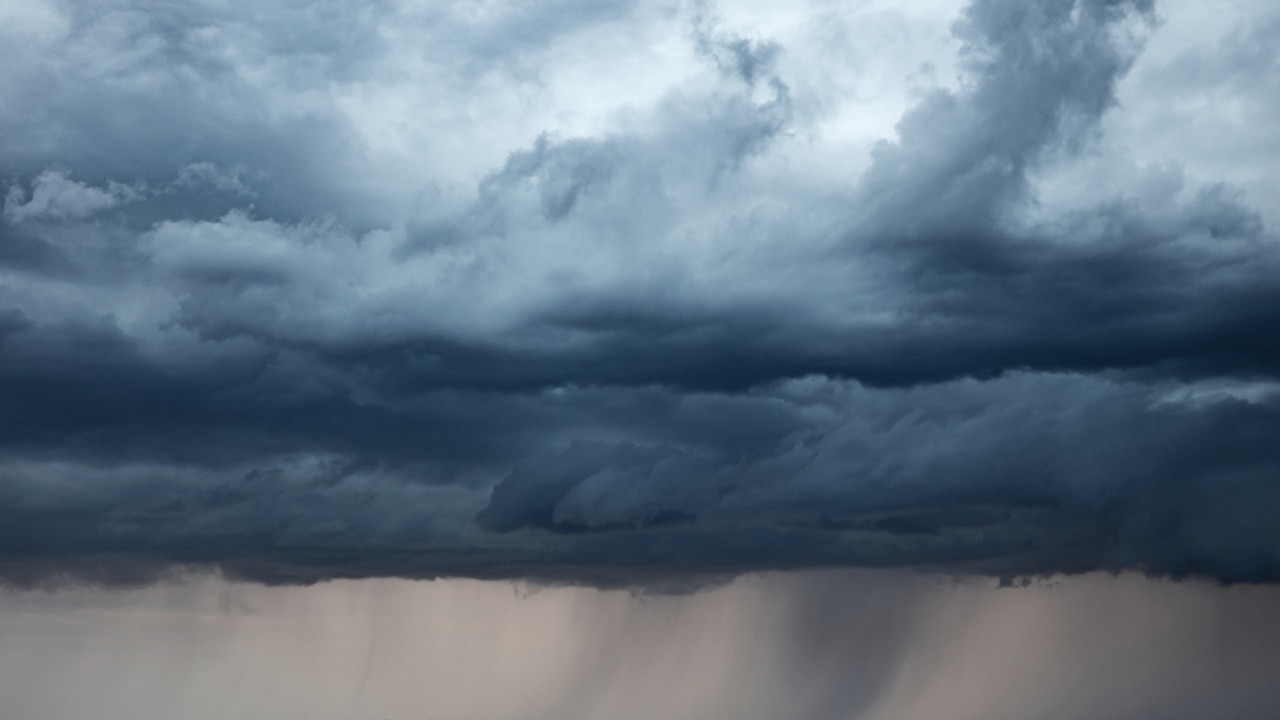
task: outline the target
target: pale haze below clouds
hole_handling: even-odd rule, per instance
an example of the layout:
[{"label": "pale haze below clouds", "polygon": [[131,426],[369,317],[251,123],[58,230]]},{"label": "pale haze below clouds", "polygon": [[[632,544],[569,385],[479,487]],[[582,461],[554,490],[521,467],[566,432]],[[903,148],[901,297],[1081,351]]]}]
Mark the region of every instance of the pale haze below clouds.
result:
[{"label": "pale haze below clouds", "polygon": [[1092,575],[1045,587],[996,589],[990,582],[959,583],[879,571],[751,577],[690,596],[641,596],[579,588],[528,590],[502,583],[373,581],[329,583],[307,588],[267,588],[205,580],[130,591],[11,594],[0,597],[0,696],[6,717],[39,720],[84,717],[111,720],[156,719],[337,720],[366,718],[484,720],[778,720],[910,720],[1073,720],[1087,716],[1123,720],[1264,720],[1280,705],[1280,625],[1274,588],[1224,588]]}]

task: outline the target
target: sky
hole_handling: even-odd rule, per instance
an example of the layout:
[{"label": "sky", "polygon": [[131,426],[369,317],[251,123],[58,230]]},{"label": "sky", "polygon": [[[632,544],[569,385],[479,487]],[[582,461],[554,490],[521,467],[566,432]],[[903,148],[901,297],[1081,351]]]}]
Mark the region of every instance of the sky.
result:
[{"label": "sky", "polygon": [[[933,0],[911,3],[741,0],[333,1],[0,0],[0,668],[0,711],[19,720],[76,716],[345,717],[416,713],[427,685],[379,679],[396,666],[439,671],[439,718],[586,718],[1264,718],[1278,706],[1280,627],[1280,414],[1280,9],[1270,0]],[[370,651],[383,610],[411,632]],[[238,682],[247,704],[230,710],[219,688]],[[512,690],[494,697],[479,689],[490,671]]]},{"label": "sky", "polygon": [[331,720],[455,718],[459,720],[833,720],[982,720],[1177,719],[1269,720],[1280,705],[1280,620],[1275,586],[1237,586],[1229,591],[1202,582],[1157,583],[1137,575],[1077,575],[1065,582],[1010,589],[972,580],[945,582],[899,571],[821,571],[740,577],[697,594],[640,595],[580,587],[536,587],[464,580],[426,582],[398,580],[336,581],[309,587],[232,584],[207,578],[109,593],[82,588],[5,598],[0,620],[0,698],[6,719],[165,720]]}]

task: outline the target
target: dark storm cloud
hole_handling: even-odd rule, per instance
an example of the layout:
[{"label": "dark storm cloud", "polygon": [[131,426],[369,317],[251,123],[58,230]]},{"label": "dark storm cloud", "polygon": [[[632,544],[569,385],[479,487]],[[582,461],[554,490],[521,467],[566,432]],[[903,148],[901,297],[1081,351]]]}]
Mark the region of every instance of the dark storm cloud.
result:
[{"label": "dark storm cloud", "polygon": [[5,51],[58,60],[7,71],[5,89],[40,112],[0,111],[0,161],[11,178],[0,228],[0,574],[11,582],[36,583],[61,574],[127,584],[180,567],[215,567],[230,575],[274,583],[377,575],[511,577],[615,584],[684,582],[767,568],[899,566],[1006,576],[1105,569],[1261,583],[1280,579],[1278,455],[1280,266],[1275,234],[1233,187],[1174,176],[1082,208],[1041,208],[1033,174],[1086,153],[1155,20],[1150,2],[975,0],[956,23],[964,82],[927,92],[908,110],[851,191],[832,201],[769,174],[813,113],[784,71],[782,44],[733,34],[700,11],[687,36],[706,75],[670,90],[636,121],[595,137],[543,132],[482,177],[463,202],[421,193],[412,212],[390,211],[333,87],[371,82],[385,73],[397,22],[448,38],[430,63],[464,69],[470,83],[521,76],[566,37],[584,37],[636,10],[628,4],[558,3],[475,19],[453,11],[421,18],[394,6],[276,5],[250,19],[218,12],[95,5],[73,14],[61,38]]}]

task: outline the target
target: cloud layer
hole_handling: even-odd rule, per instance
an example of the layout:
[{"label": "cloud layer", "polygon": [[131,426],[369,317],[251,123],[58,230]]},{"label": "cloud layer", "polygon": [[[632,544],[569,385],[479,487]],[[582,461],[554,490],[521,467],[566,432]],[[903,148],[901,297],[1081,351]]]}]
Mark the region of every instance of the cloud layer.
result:
[{"label": "cloud layer", "polygon": [[[774,18],[712,7],[576,1],[532,5],[269,4],[251,13],[212,2],[162,9],[122,2],[38,6],[15,16],[25,39],[0,50],[0,165],[9,179],[0,225],[0,578],[25,585],[68,575],[109,583],[144,582],[175,568],[202,567],[270,584],[365,576],[527,578],[613,585],[694,583],[747,571],[824,566],[908,567],[1006,577],[1103,569],[1248,582],[1280,580],[1280,384],[1280,247],[1268,209],[1266,166],[1240,160],[1225,177],[1201,176],[1212,153],[1145,157],[1186,128],[1150,127],[1166,106],[1167,67],[1193,63],[1185,97],[1223,92],[1220,75],[1275,81],[1235,24],[1213,37],[1180,37],[1185,49],[1163,65],[1141,66],[1143,49],[1177,33],[1184,9],[1135,0],[977,0],[921,18],[869,7],[840,16],[815,4]],[[1255,43],[1280,31],[1275,12],[1239,4],[1230,10]],[[1273,96],[1242,83],[1235,117],[1258,117]],[[1249,121],[1239,128],[1274,158],[1276,132]],[[896,97],[875,83],[893,68],[914,85]],[[902,108],[892,128],[876,126],[876,108]]]}]

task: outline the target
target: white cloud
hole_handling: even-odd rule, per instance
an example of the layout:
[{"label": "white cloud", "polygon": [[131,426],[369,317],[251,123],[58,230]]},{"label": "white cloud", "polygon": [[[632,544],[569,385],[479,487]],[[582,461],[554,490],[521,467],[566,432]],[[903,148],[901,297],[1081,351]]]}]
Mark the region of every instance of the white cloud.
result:
[{"label": "white cloud", "polygon": [[142,191],[138,188],[111,181],[105,188],[91,186],[71,179],[67,171],[49,169],[34,178],[30,199],[19,185],[11,186],[5,197],[3,213],[6,217],[15,222],[31,220],[80,220],[142,197]]}]

